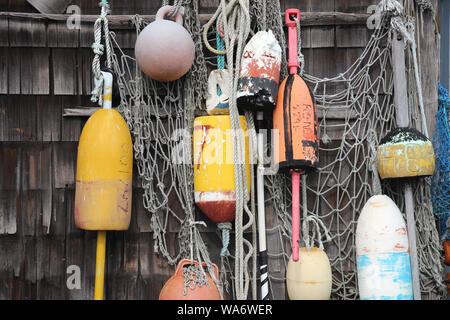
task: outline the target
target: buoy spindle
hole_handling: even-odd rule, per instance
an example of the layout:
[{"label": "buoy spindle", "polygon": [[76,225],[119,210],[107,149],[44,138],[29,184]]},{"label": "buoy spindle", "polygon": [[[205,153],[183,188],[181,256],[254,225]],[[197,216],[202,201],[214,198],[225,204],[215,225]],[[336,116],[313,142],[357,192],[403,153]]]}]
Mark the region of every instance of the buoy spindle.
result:
[{"label": "buoy spindle", "polygon": [[292,182],[292,254],[294,262],[298,261],[299,257],[299,251],[300,245],[299,247],[300,218],[299,209],[300,193],[299,188],[300,182],[300,178],[301,172],[294,170],[290,171]]},{"label": "buoy spindle", "polygon": [[285,13],[285,23],[288,28],[289,55],[288,66],[291,74],[296,74],[299,67],[298,55],[297,46],[298,45],[297,40],[297,36],[296,21],[292,18],[296,18],[299,22],[300,18],[300,11],[297,9],[288,9]]},{"label": "buoy spindle", "polygon": [[106,231],[98,231],[97,236],[97,245],[96,266],[95,281],[94,300],[104,300],[104,273],[105,267],[106,245]]}]

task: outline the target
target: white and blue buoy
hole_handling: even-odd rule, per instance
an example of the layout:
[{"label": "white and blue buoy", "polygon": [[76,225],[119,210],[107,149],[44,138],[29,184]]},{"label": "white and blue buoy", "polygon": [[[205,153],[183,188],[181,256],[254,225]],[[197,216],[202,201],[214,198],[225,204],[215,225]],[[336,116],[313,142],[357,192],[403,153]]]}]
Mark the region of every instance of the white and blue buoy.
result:
[{"label": "white and blue buoy", "polygon": [[360,214],[358,221],[355,240],[357,260],[358,287],[361,300],[413,300],[412,275],[406,224],[399,209],[393,201],[386,195],[375,195],[368,200]]}]

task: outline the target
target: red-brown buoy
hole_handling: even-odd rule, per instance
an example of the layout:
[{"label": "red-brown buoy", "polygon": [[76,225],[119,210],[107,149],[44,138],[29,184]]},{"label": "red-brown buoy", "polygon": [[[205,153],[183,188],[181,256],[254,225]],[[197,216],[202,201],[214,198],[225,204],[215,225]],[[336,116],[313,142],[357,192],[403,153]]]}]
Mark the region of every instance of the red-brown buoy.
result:
[{"label": "red-brown buoy", "polygon": [[136,41],[135,48],[135,54],[137,62],[141,70],[151,78],[159,81],[166,82],[177,80],[189,71],[193,63],[195,55],[195,45],[188,31],[182,26],[183,22],[182,13],[178,13],[175,17],[175,21],[165,20],[164,16],[168,14],[173,8],[172,6],[163,6],[158,11],[155,18],[155,21],[151,23],[141,31]]},{"label": "red-brown buoy", "polygon": [[[199,266],[199,262],[194,260],[184,259],[179,262],[175,273],[165,284],[160,293],[159,300],[221,300],[220,294],[218,289],[211,276],[206,272],[208,283],[200,286],[198,284],[192,287],[190,283],[185,290],[185,278],[183,275],[183,267],[193,264]],[[216,265],[212,264],[216,278],[218,279],[218,269]],[[201,266],[207,266],[204,261]]]}]

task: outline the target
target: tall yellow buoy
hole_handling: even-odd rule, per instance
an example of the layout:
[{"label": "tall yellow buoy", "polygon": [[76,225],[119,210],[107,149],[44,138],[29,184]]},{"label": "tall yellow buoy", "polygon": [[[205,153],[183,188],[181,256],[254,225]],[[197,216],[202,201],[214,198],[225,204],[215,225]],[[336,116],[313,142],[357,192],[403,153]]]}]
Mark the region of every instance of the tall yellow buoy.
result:
[{"label": "tall yellow buoy", "polygon": [[299,259],[295,263],[291,254],[291,256],[288,263],[286,275],[288,296],[290,300],[329,300],[330,298],[332,286],[332,276],[330,263],[327,255],[321,248],[311,247],[308,249],[304,247],[299,249]]},{"label": "tall yellow buoy", "polygon": [[75,207],[75,219],[77,227],[86,230],[127,230],[130,223],[132,183],[132,144],[130,132],[126,123],[118,111],[111,109],[99,109],[89,118],[84,127],[80,139],[78,149]]},{"label": "tall yellow buoy", "polygon": [[112,101],[112,74],[108,72],[102,72],[104,79],[104,87],[103,108],[95,112],[87,121],[82,131],[78,147],[75,201],[75,223],[78,228],[86,230],[98,230],[95,287],[95,300],[103,300],[105,255],[106,245],[106,230],[127,230],[130,223],[131,216],[133,152],[131,136],[126,122],[116,110],[111,109]]}]

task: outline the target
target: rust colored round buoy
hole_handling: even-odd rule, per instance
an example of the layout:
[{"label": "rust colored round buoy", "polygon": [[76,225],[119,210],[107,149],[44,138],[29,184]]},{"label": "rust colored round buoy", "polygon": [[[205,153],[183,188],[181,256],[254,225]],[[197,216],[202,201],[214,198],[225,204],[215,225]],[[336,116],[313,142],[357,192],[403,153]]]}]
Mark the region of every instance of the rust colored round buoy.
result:
[{"label": "rust colored round buoy", "polygon": [[444,261],[447,266],[450,266],[450,241],[446,241],[443,243],[444,251],[444,255],[445,259]]},{"label": "rust colored round buoy", "polygon": [[[192,289],[190,282],[185,291],[185,278],[183,275],[183,267],[194,264],[198,266],[200,265],[198,261],[192,261],[188,259],[184,259],[179,262],[175,273],[165,284],[160,293],[159,300],[221,300],[220,294],[218,289],[211,276],[206,272],[208,283],[200,286],[197,283]],[[212,264],[216,278],[219,278],[217,265]],[[206,266],[206,262],[202,262],[202,267]]]},{"label": "rust colored round buoy", "polygon": [[135,48],[135,54],[137,62],[141,70],[151,78],[163,82],[168,82],[176,80],[180,78],[189,71],[193,63],[195,55],[195,45],[188,31],[182,26],[183,22],[182,14],[178,13],[175,17],[175,22],[170,20],[165,20],[164,17],[172,10],[173,6],[163,6],[158,11],[155,18],[155,21],[151,23],[141,31],[136,41]]}]

